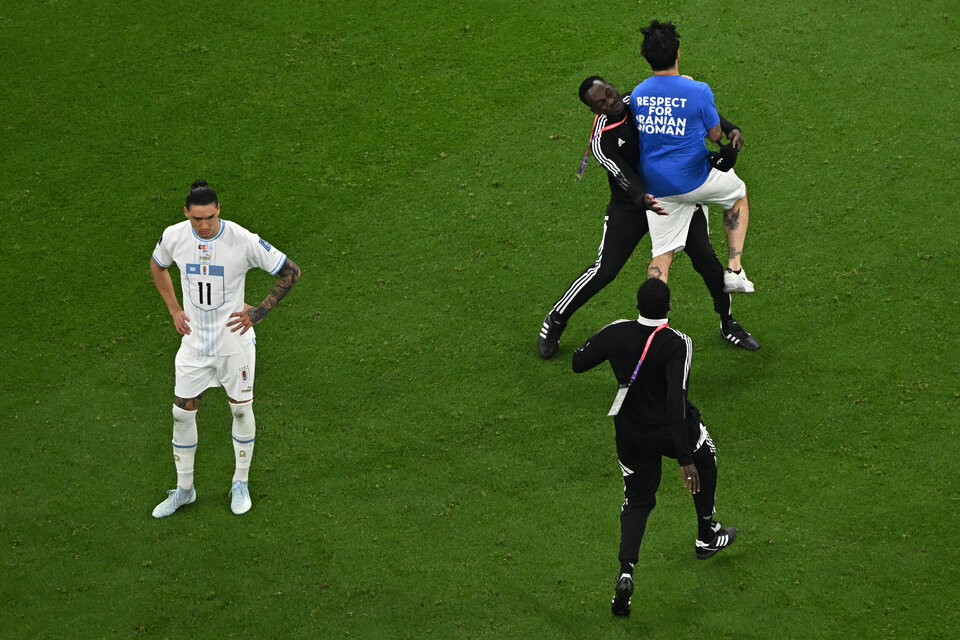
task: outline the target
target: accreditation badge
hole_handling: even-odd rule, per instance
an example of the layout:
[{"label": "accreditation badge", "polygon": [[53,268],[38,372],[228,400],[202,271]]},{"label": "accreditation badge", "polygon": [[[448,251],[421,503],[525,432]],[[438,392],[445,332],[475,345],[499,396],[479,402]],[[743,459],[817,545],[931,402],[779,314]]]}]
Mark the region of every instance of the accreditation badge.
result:
[{"label": "accreditation badge", "polygon": [[613,403],[607,415],[608,417],[617,415],[624,401],[630,386],[630,383],[621,383],[619,387]]}]

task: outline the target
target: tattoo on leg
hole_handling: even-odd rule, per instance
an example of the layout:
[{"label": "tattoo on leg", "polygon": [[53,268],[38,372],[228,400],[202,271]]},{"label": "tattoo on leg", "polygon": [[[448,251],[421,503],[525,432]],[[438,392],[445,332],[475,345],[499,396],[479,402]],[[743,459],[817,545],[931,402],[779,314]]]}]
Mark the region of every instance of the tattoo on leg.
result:
[{"label": "tattoo on leg", "polygon": [[653,278],[662,279],[662,272],[660,268],[656,266],[652,265],[648,267],[648,279]]},{"label": "tattoo on leg", "polygon": [[736,208],[724,212],[723,217],[725,227],[730,230],[736,230],[739,226],[740,209]]},{"label": "tattoo on leg", "polygon": [[731,259],[737,258],[741,256],[743,252],[734,247],[728,247],[728,258]]},{"label": "tattoo on leg", "polygon": [[186,399],[174,396],[174,405],[185,411],[196,411],[198,408],[203,395],[202,392],[198,397]]}]

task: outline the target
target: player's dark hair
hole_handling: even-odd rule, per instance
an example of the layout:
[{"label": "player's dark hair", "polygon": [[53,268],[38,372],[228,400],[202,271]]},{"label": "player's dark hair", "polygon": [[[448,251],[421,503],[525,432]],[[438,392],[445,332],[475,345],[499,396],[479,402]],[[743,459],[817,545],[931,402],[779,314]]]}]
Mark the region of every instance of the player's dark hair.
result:
[{"label": "player's dark hair", "polygon": [[202,180],[197,180],[193,183],[189,192],[186,197],[186,208],[189,209],[194,205],[201,206],[211,204],[219,204],[217,196],[214,190],[210,187],[206,181]]},{"label": "player's dark hair", "polygon": [[670,291],[668,285],[658,278],[648,278],[637,290],[637,309],[643,317],[650,319],[657,319],[666,318],[670,309]]},{"label": "player's dark hair", "polygon": [[640,30],[644,37],[641,46],[641,53],[650,65],[653,71],[661,71],[671,68],[676,61],[680,43],[680,34],[676,31],[676,27],[670,22],[662,22],[653,19],[648,26]]},{"label": "player's dark hair", "polygon": [[594,83],[598,81],[605,82],[601,76],[590,76],[582,82],[579,88],[579,97],[582,102],[589,107],[586,97],[587,92],[591,89]]}]

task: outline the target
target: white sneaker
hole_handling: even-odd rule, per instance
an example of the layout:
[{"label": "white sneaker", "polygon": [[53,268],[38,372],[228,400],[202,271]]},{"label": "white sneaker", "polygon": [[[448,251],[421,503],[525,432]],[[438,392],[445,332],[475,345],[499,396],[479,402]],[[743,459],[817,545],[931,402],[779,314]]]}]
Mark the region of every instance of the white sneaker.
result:
[{"label": "white sneaker", "polygon": [[243,514],[249,511],[252,506],[252,502],[250,496],[247,482],[238,481],[234,481],[230,492],[231,498],[231,509],[234,514],[239,515]]},{"label": "white sneaker", "polygon": [[171,515],[184,505],[193,503],[196,499],[195,487],[191,487],[188,491],[178,487],[176,489],[168,491],[168,498],[156,506],[152,513],[153,517],[158,518],[166,517]]},{"label": "white sneaker", "polygon": [[754,284],[746,278],[745,270],[741,268],[740,273],[736,273],[727,267],[724,273],[724,285],[723,292],[728,293],[736,292],[749,293],[755,292]]}]

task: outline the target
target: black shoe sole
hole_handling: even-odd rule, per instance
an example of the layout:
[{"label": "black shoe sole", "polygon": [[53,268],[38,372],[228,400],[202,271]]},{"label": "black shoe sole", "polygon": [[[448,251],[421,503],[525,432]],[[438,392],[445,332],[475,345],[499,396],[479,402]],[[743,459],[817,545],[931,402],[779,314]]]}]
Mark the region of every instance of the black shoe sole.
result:
[{"label": "black shoe sole", "polygon": [[538,343],[538,351],[541,358],[546,360],[550,359],[559,351],[559,342],[551,344],[546,342],[541,339]]},{"label": "black shoe sole", "polygon": [[630,615],[631,607],[630,601],[633,591],[633,584],[632,581],[629,585],[622,587],[618,584],[611,606],[612,615],[624,617]]}]

